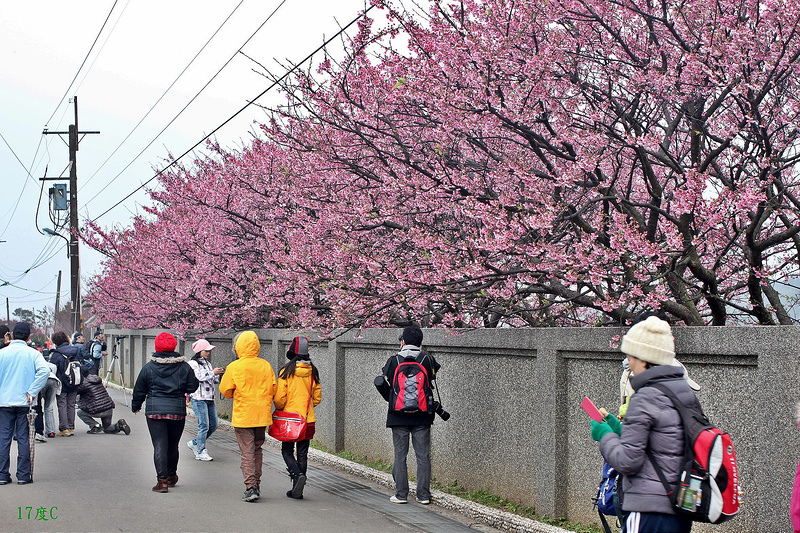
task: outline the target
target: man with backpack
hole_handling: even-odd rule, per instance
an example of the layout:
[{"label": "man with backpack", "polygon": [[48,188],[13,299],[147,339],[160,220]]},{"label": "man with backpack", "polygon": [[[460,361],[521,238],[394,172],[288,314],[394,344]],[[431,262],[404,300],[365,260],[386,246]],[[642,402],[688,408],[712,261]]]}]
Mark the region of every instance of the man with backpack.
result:
[{"label": "man with backpack", "polygon": [[74,427],[76,410],[77,390],[82,381],[81,360],[80,362],[81,352],[78,347],[70,345],[68,336],[62,330],[52,334],[51,338],[52,344],[56,347],[51,350],[50,361],[57,366],[56,376],[62,381],[62,392],[56,396],[59,420],[59,429],[58,436],[72,436],[74,432]]},{"label": "man with backpack", "polygon": [[[600,443],[600,452],[609,464],[623,475],[621,503],[626,533],[690,533],[692,520],[677,514],[672,495],[679,490],[679,474],[683,466],[685,439],[681,416],[668,395],[658,387],[667,387],[683,404],[692,405],[696,402],[695,395],[683,376],[683,368],[671,365],[675,356],[673,335],[668,323],[656,317],[652,317],[633,326],[623,338],[620,349],[627,355],[632,374],[631,384],[636,393],[632,395],[623,426],[613,415],[606,416],[603,422],[592,421],[591,437]],[[669,495],[657,472],[659,466],[670,487]]]},{"label": "man with backpack", "polygon": [[409,448],[409,436],[413,445],[417,462],[417,502],[426,505],[430,503],[431,464],[430,460],[431,428],[435,415],[432,391],[432,383],[440,366],[433,357],[421,351],[423,334],[420,328],[412,326],[405,328],[400,336],[400,351],[388,359],[382,370],[384,379],[391,385],[386,426],[392,429],[394,452],[394,460],[392,472],[396,487],[395,495],[390,498],[391,503],[407,504],[409,488],[407,465],[407,456]]}]

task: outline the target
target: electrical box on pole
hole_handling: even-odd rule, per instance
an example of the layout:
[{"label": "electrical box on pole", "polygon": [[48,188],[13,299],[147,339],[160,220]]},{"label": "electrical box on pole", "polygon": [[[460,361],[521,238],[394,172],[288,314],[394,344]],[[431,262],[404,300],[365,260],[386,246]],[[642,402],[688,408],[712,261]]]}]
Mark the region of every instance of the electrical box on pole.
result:
[{"label": "electrical box on pole", "polygon": [[67,184],[56,184],[49,189],[50,197],[50,203],[53,210],[60,211],[65,211],[68,209],[67,190]]}]

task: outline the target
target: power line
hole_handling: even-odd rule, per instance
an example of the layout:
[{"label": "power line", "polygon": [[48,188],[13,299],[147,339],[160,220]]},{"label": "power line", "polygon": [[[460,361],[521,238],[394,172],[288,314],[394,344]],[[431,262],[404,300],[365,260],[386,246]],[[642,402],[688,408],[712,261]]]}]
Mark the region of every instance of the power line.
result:
[{"label": "power line", "polygon": [[[100,171],[117,152],[160,102],[179,80],[194,62],[197,58],[216,36],[242,4],[245,0],[241,0],[237,6],[232,10],[228,16],[206,42],[190,61],[145,114],[102,164],[97,169],[82,185],[79,191],[83,189]],[[130,166],[129,163],[120,174]],[[97,196],[96,195],[85,204],[87,204]],[[145,149],[156,140],[154,139]],[[100,191],[101,193],[105,188]]]},{"label": "power line", "polygon": [[302,60],[271,84],[267,88],[212,131],[178,157],[174,159],[165,167],[126,196],[98,216],[93,219],[95,222],[129,198],[174,165],[181,159],[193,151],[194,149],[205,141],[273,88],[278,85],[287,77],[291,74],[300,66],[310,59],[318,52],[323,49],[331,42],[342,34],[352,25],[368,13],[375,6],[372,4],[353,20]]},{"label": "power line", "polygon": [[74,77],[64,93],[46,124],[50,122],[55,115],[58,109],[66,97],[89,57],[105,27],[114,9],[117,4],[118,0],[115,0],[102,26],[79,68],[78,69]]},{"label": "power line", "polygon": [[[86,206],[100,195],[130,167],[182,114],[226,67],[236,56],[277,12],[288,0],[283,0],[264,21],[237,50],[192,98],[148,144],[113,178],[89,200],[83,205]],[[138,188],[129,195],[123,199],[123,201],[129,197],[144,186],[147,182]]]}]

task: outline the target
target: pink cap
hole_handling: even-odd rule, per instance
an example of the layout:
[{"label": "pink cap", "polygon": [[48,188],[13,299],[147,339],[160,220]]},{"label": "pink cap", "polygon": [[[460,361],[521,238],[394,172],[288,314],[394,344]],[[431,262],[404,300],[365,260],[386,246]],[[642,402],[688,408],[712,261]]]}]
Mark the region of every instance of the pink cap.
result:
[{"label": "pink cap", "polygon": [[200,339],[193,343],[192,347],[193,353],[198,353],[204,350],[212,350],[217,347],[212,345],[205,339]]}]

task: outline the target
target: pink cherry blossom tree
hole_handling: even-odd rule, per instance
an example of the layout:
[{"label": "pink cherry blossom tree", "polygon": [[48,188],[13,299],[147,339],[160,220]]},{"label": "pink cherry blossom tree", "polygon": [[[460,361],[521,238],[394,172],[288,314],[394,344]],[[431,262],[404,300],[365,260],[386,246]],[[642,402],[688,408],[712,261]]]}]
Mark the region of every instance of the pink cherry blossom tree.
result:
[{"label": "pink cherry blossom tree", "polygon": [[645,309],[659,309],[686,325],[793,322],[775,287],[798,275],[798,90],[800,6],[785,1],[662,1],[554,0],[532,3],[493,0],[430,3],[424,16],[381,2],[390,23],[375,30],[365,17],[343,60],[329,58],[282,85],[288,100],[262,128],[265,137],[241,152],[214,147],[213,155],[163,175],[150,217],[137,219],[129,229],[109,232],[90,224],[84,238],[109,257],[89,299],[102,316],[131,325],[169,325],[179,329],[282,325],[329,328],[411,323],[454,327],[621,324]]}]

